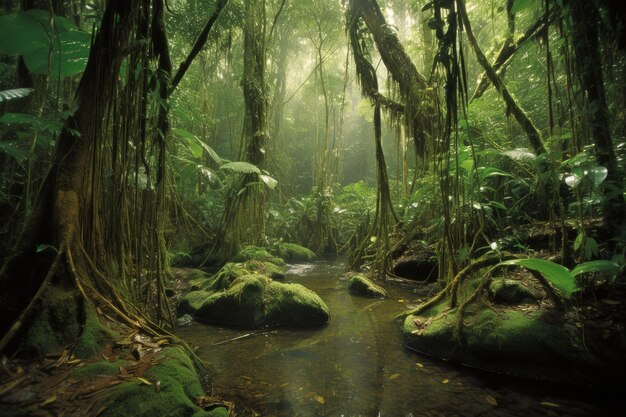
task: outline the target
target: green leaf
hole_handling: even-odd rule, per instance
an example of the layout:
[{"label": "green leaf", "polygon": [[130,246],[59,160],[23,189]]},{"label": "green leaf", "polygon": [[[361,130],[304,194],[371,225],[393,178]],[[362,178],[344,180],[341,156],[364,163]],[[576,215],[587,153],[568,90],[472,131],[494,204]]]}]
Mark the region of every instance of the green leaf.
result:
[{"label": "green leaf", "polygon": [[588,177],[593,183],[596,186],[600,185],[606,178],[608,174],[608,171],[606,167],[602,166],[597,166],[590,169],[589,170],[586,174]]},{"label": "green leaf", "polygon": [[620,271],[619,265],[613,262],[605,260],[595,260],[593,261],[589,261],[578,265],[571,271],[571,275],[575,277],[580,274],[590,273],[595,272],[599,272],[608,273],[612,275],[617,275]]},{"label": "green leaf", "polygon": [[21,149],[17,143],[10,141],[0,141],[0,153],[5,153],[14,158],[16,161],[21,162],[29,158],[30,154],[29,152]]},{"label": "green leaf", "polygon": [[585,238],[585,237],[584,233],[580,232],[575,239],[574,244],[574,250],[576,250],[577,251],[581,246]]},{"label": "green leaf", "polygon": [[51,245],[47,244],[39,244],[36,249],[36,253],[40,253],[48,250],[53,251],[56,253],[59,253],[59,250],[55,247]]},{"label": "green leaf", "polygon": [[527,9],[533,6],[534,0],[515,0],[515,1],[512,8],[511,9],[511,14],[514,14]]},{"label": "green leaf", "polygon": [[33,88],[18,88],[16,89],[12,89],[8,90],[0,91],[0,103],[14,99],[22,98],[27,96],[31,94],[34,90]]},{"label": "green leaf", "polygon": [[571,297],[572,293],[576,290],[577,286],[574,276],[570,273],[568,269],[563,266],[544,259],[534,258],[527,258],[523,259],[516,259],[502,262],[500,265],[515,265],[524,267],[528,269],[536,271],[544,275],[555,287],[563,292],[567,297]]},{"label": "green leaf", "polygon": [[250,163],[241,161],[237,161],[235,162],[230,162],[225,164],[220,167],[220,169],[227,170],[243,174],[262,174],[258,167]]},{"label": "green leaf", "polygon": [[275,188],[278,183],[278,181],[270,176],[261,174],[259,177],[268,188],[272,190]]},{"label": "green leaf", "polygon": [[91,35],[78,29],[67,19],[57,16],[51,16],[48,11],[34,9],[0,17],[0,39],[4,39],[0,44],[0,53],[11,55],[22,55],[29,71],[34,74],[45,75],[49,73],[53,77],[62,77],[71,76],[84,71],[90,50]]}]

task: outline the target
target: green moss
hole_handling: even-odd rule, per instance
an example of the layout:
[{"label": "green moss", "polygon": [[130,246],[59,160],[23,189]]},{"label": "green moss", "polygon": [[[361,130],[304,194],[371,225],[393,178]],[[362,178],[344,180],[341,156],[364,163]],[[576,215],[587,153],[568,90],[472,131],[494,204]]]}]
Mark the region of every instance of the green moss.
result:
[{"label": "green moss", "polygon": [[536,300],[536,298],[531,291],[524,286],[520,281],[501,278],[499,278],[492,281],[488,289],[490,297],[495,303],[510,305],[517,305],[529,301]]},{"label": "green moss", "polygon": [[205,300],[196,312],[196,317],[201,320],[209,322],[217,322],[221,323],[245,326],[256,326],[263,322],[263,297],[265,285],[270,279],[260,274],[250,274],[238,278],[233,282],[229,288],[223,291],[213,294]]},{"label": "green moss", "polygon": [[273,250],[274,254],[290,262],[309,262],[314,260],[318,257],[314,252],[309,249],[299,245],[292,243],[281,243],[276,244]]},{"label": "green moss", "polygon": [[597,368],[599,363],[580,347],[583,343],[574,341],[562,327],[557,317],[542,319],[543,316],[558,316],[559,312],[543,311],[532,318],[518,311],[510,309],[500,311],[475,305],[464,316],[463,334],[465,342],[462,350],[455,338],[456,310],[439,316],[409,316],[405,319],[403,330],[406,346],[434,356],[449,359],[457,359],[468,365],[511,375],[533,378],[572,382],[577,379],[581,381],[588,377],[588,370]]},{"label": "green moss", "polygon": [[229,287],[233,281],[242,276],[249,275],[251,271],[247,269],[247,268],[244,264],[235,262],[229,262],[224,265],[215,275],[208,280],[204,288],[207,291],[212,291],[214,292],[223,290]]},{"label": "green moss", "polygon": [[82,302],[75,292],[64,290],[50,286],[43,298],[44,302],[35,312],[33,323],[26,335],[22,351],[27,355],[42,356],[48,353],[58,351],[77,340],[81,334],[82,326],[79,320],[82,315]]},{"label": "green moss", "polygon": [[87,365],[74,369],[71,373],[72,377],[80,379],[94,379],[103,375],[118,375],[120,367],[124,367],[126,364],[125,360],[120,359],[114,362],[102,361],[86,364]]},{"label": "green moss", "polygon": [[284,277],[285,268],[277,265],[273,263],[265,261],[253,260],[249,260],[242,264],[242,265],[247,271],[259,273],[270,277],[273,279],[283,279]]},{"label": "green moss", "polygon": [[77,357],[83,359],[99,355],[106,344],[111,341],[119,339],[119,334],[103,325],[91,307],[85,307],[85,322],[80,337],[74,346],[72,353]]},{"label": "green moss", "polygon": [[285,264],[284,260],[278,257],[271,255],[266,249],[255,246],[247,246],[240,251],[233,259],[234,262],[243,262],[251,260],[256,260],[264,262],[269,262],[279,266],[284,266]]},{"label": "green moss", "polygon": [[374,298],[386,298],[387,294],[385,290],[381,287],[371,282],[369,279],[362,275],[356,274],[349,279],[348,287],[351,293],[356,295]]},{"label": "green moss", "polygon": [[201,306],[208,297],[214,293],[211,291],[200,290],[190,292],[183,297],[180,302],[177,310],[179,315],[186,314],[194,314]]},{"label": "green moss", "polygon": [[278,326],[291,325],[316,325],[326,323],[330,318],[330,313],[328,307],[320,297],[314,292],[299,284],[285,284],[276,282],[272,282],[267,289],[268,297],[271,301],[266,308],[265,324]]},{"label": "green moss", "polygon": [[225,416],[223,408],[210,411],[205,411],[196,406],[193,401],[196,397],[204,395],[198,376],[188,356],[178,348],[170,347],[163,350],[161,354],[162,362],[146,371],[144,378],[155,384],[158,380],[160,387],[159,392],[155,389],[155,385],[149,386],[139,382],[125,382],[110,388],[100,401],[97,407],[105,407],[101,416],[108,417],[118,417],[127,416],[131,410],[134,417],[210,417]]},{"label": "green moss", "polygon": [[329,317],[328,307],[315,293],[298,284],[285,284],[272,281],[262,274],[249,274],[236,279],[228,289],[214,294],[207,298],[201,307],[197,310],[196,315],[200,320],[240,326],[259,327],[264,325],[271,326],[304,325],[322,324],[328,321]]}]

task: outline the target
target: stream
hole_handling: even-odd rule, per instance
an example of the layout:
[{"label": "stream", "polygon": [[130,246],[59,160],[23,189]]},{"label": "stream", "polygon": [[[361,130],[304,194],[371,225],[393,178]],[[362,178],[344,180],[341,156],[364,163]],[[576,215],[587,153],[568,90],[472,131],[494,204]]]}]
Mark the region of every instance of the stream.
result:
[{"label": "stream", "polygon": [[583,390],[500,377],[470,369],[451,365],[404,349],[400,330],[392,323],[395,316],[425,297],[420,286],[399,282],[386,282],[389,299],[377,300],[353,296],[346,289],[347,282],[343,279],[345,267],[340,262],[322,261],[308,264],[288,265],[285,282],[299,283],[316,292],[329,305],[332,320],[325,326],[312,329],[278,329],[264,331],[226,328],[197,323],[178,329],[177,334],[197,347],[198,355],[209,362],[214,370],[213,386],[224,398],[251,407],[264,416],[482,416],[597,416],[624,415],[623,402],[617,405],[618,397],[608,394],[602,396]]}]

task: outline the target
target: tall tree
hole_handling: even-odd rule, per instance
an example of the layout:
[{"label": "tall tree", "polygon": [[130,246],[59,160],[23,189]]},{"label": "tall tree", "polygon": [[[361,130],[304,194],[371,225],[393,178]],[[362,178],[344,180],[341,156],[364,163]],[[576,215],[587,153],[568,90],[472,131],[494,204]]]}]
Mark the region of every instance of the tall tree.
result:
[{"label": "tall tree", "polygon": [[[147,124],[147,98],[150,90],[146,57],[163,58],[164,33],[159,33],[162,23],[162,1],[110,0],[107,5],[74,100],[74,111],[67,119],[57,139],[53,163],[40,192],[34,211],[11,256],[6,260],[0,273],[0,283],[3,289],[0,311],[0,333],[5,334],[0,343],[1,351],[34,321],[46,319],[51,302],[61,297],[64,301],[63,311],[75,311],[74,317],[64,317],[63,328],[79,330],[84,322],[90,302],[96,303],[112,316],[132,326],[154,331],[158,327],[148,316],[163,318],[159,311],[168,310],[162,299],[162,275],[165,267],[161,211],[166,177],[163,166],[164,132]],[[80,335],[63,332],[59,335],[47,335],[63,346]],[[131,298],[142,304],[147,314],[125,300]],[[120,70],[125,65],[128,79],[121,83]],[[122,115],[112,111],[115,105],[122,110]],[[141,68],[138,73],[127,68]],[[152,36],[147,28],[154,27]]]},{"label": "tall tree", "polygon": [[[266,46],[267,42],[266,23],[266,6],[264,0],[250,0],[245,2],[244,35],[244,50],[243,54],[244,70],[242,82],[245,108],[244,133],[240,159],[255,165],[260,169],[265,169],[269,138],[267,127],[267,112],[268,104],[266,74]],[[244,168],[239,180],[234,185],[227,200],[221,228],[221,236],[213,250],[221,258],[226,258],[231,255],[243,244],[264,244],[265,238],[266,194],[264,178],[259,170],[251,170]]]},{"label": "tall tree", "polygon": [[603,209],[608,223],[612,226],[624,224],[626,213],[626,207],[623,196],[624,182],[623,174],[618,167],[610,130],[609,112],[606,98],[602,62],[600,50],[598,22],[600,17],[597,7],[593,1],[583,0],[571,0],[572,36],[572,42],[576,57],[581,85],[586,95],[587,109],[591,123],[591,130],[598,163],[606,168],[608,172],[604,189]]}]

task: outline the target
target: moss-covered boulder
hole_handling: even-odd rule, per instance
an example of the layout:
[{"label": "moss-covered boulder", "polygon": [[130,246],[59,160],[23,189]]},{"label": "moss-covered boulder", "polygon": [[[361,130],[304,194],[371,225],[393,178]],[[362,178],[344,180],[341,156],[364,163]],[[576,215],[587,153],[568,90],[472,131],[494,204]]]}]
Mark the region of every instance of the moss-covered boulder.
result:
[{"label": "moss-covered boulder", "polygon": [[525,286],[518,280],[514,280],[503,278],[499,278],[492,281],[489,286],[488,291],[490,298],[495,302],[499,304],[510,305],[516,305],[528,302],[536,301],[537,297]]},{"label": "moss-covered boulder", "polygon": [[584,349],[583,344],[559,325],[557,317],[561,313],[550,310],[524,314],[512,309],[495,310],[492,308],[475,306],[465,313],[462,328],[462,336],[458,331],[456,309],[446,311],[441,304],[420,316],[410,315],[404,320],[403,330],[406,346],[411,349],[447,360],[454,360],[470,366],[499,373],[528,378],[548,380],[556,382],[588,382],[589,371],[601,367],[600,362]]},{"label": "moss-covered boulder", "polygon": [[146,371],[143,378],[154,385],[148,385],[137,379],[130,379],[126,382],[111,387],[98,402],[96,409],[102,408],[101,417],[119,417],[131,415],[135,417],[225,417],[229,415],[227,408],[219,407],[210,411],[203,410],[194,403],[195,399],[204,395],[198,375],[189,357],[179,348],[170,347],[163,350],[160,354],[161,362]]},{"label": "moss-covered boulder", "polygon": [[274,254],[282,258],[288,262],[309,262],[314,260],[318,257],[314,252],[309,249],[299,245],[292,243],[286,243],[280,242],[275,245],[272,250]]},{"label": "moss-covered boulder", "polygon": [[250,260],[242,264],[247,271],[259,273],[268,276],[273,279],[280,280],[284,279],[285,268],[268,261]]},{"label": "moss-covered boulder", "polygon": [[252,327],[269,326],[273,327],[282,326],[302,326],[326,323],[330,317],[327,305],[321,299],[318,295],[299,284],[287,284],[276,282],[261,274],[250,274],[237,278],[228,289],[209,295],[195,313],[196,318],[203,321],[231,325]]},{"label": "moss-covered boulder", "polygon": [[181,300],[178,306],[178,314],[180,315],[189,314],[193,315],[199,309],[206,299],[214,293],[211,291],[199,290],[197,291],[192,291],[186,294]]},{"label": "moss-covered boulder", "polygon": [[243,262],[251,260],[255,260],[264,262],[268,262],[280,266],[284,266],[285,262],[284,260],[271,254],[265,249],[260,247],[254,246],[248,246],[239,251],[239,253],[231,260],[234,262]]},{"label": "moss-covered boulder", "polygon": [[357,274],[350,277],[348,284],[348,288],[351,293],[356,295],[373,298],[386,298],[387,294],[385,290],[381,287],[375,284],[370,280],[361,274]]}]

